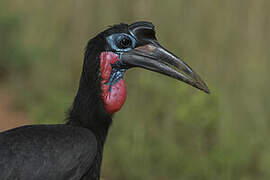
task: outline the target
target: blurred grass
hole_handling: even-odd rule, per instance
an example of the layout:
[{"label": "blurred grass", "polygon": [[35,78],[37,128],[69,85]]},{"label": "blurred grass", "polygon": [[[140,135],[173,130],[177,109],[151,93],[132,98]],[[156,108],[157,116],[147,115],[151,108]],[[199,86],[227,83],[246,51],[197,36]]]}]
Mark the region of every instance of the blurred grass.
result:
[{"label": "blurred grass", "polygon": [[16,91],[18,95],[18,106],[26,111],[32,118],[35,123],[61,123],[64,119],[64,113],[71,104],[77,88],[83,57],[83,50],[89,38],[113,24],[121,22],[129,23],[140,20],[152,21],[156,26],[158,39],[163,45],[181,57],[205,78],[213,94],[208,95],[166,77],[139,69],[130,70],[126,75],[128,94],[127,102],[120,112],[116,114],[105,148],[102,174],[105,179],[145,179],[149,180],[184,179],[235,179],[239,180],[270,179],[270,142],[267,140],[270,134],[270,115],[269,82],[270,53],[269,49],[270,35],[269,12],[270,2],[266,0],[237,0],[218,1],[206,0],[202,2],[182,0],[177,1],[145,0],[132,1],[116,0],[75,1],[69,0],[26,1],[16,0],[12,1],[0,1],[0,80],[2,76],[1,86]]}]

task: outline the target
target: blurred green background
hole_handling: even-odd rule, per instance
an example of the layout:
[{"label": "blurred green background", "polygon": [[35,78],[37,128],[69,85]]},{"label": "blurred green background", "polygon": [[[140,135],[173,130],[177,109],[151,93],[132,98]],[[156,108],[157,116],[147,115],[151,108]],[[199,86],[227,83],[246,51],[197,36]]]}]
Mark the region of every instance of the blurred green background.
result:
[{"label": "blurred green background", "polygon": [[127,100],[121,111],[116,114],[105,146],[102,176],[104,180],[115,180],[124,179],[167,180],[192,179],[207,180],[211,179],[226,180],[234,179],[239,180],[270,179],[270,98],[269,94],[270,40],[270,0],[230,0],[222,1],[206,0],[202,1],[188,0],[140,0],[134,1],[114,0],[43,0],[13,0],[11,1],[0,1],[0,88],[16,93],[16,107],[27,114],[33,123],[64,123],[64,114],[73,101],[76,91],[82,66],[84,48],[88,40],[110,25],[122,22],[129,23],[140,20],[152,21],[156,26],[157,36],[161,44],[182,58],[205,79],[212,93],[208,95],[182,83],[158,74],[139,69],[130,70],[125,76],[128,94]]}]

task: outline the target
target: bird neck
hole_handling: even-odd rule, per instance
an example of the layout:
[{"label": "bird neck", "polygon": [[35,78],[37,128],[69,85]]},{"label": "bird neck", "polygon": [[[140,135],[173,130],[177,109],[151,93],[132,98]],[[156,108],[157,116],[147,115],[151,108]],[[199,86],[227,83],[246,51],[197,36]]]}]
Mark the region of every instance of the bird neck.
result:
[{"label": "bird neck", "polygon": [[97,144],[97,153],[94,161],[90,169],[85,176],[86,178],[98,180],[100,176],[100,171],[104,144],[106,140],[109,128],[112,122],[113,113],[108,113],[105,107],[103,98],[103,94],[101,86],[102,77],[100,75],[100,64],[96,62],[98,62],[101,52],[98,48],[98,46],[91,46],[91,44],[98,44],[93,41],[95,40],[90,40],[87,46],[85,54],[83,68],[81,76],[80,83],[78,90],[73,103],[67,114],[67,123],[68,125],[81,127],[89,129],[96,136]]},{"label": "bird neck", "polygon": [[68,114],[68,120],[67,124],[86,128],[92,131],[95,135],[98,141],[100,141],[102,145],[103,145],[106,139],[108,131],[112,121],[112,116],[105,111],[104,106],[98,91],[97,88],[92,87],[85,84],[81,78],[81,81],[80,86],[77,93],[72,106]]},{"label": "bird neck", "polygon": [[101,83],[102,80],[99,74],[100,69],[99,66],[94,59],[99,57],[95,55],[95,49],[90,49],[85,51],[85,57],[79,87],[75,98],[73,104],[68,113],[67,124],[86,128],[92,131],[101,145],[103,146],[107,136],[108,131],[112,121],[112,114],[108,113],[105,108],[102,96]]},{"label": "bird neck", "polygon": [[97,144],[97,154],[92,165],[90,169],[85,176],[93,179],[98,180],[100,176],[100,171],[101,167],[103,150],[104,144],[106,140],[109,128],[112,122],[112,115],[107,113],[104,107],[102,97],[102,93],[100,87],[100,81],[97,76],[91,75],[93,76],[88,76],[88,71],[84,68],[81,76],[79,88],[74,100],[73,104],[68,113],[67,122],[66,124],[85,128],[89,129],[96,136]]}]

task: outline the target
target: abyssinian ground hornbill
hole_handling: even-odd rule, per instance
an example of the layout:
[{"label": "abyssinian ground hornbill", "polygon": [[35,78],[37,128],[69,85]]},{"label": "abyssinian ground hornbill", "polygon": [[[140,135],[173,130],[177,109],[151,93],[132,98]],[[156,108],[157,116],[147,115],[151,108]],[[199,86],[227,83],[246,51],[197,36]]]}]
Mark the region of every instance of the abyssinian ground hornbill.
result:
[{"label": "abyssinian ground hornbill", "polygon": [[130,25],[124,24],[115,25],[102,32],[88,42],[85,53],[83,68],[78,91],[73,104],[69,111],[66,124],[50,125],[32,125],[20,127],[0,133],[0,180],[98,180],[100,176],[100,171],[103,149],[107,134],[112,121],[112,115],[120,109],[126,98],[126,89],[123,77],[126,70],[133,67],[139,67],[163,74],[185,82],[208,93],[210,93],[206,85],[201,79],[187,64],[165,49],[159,44],[156,38],[153,24],[148,22],[137,22]]}]

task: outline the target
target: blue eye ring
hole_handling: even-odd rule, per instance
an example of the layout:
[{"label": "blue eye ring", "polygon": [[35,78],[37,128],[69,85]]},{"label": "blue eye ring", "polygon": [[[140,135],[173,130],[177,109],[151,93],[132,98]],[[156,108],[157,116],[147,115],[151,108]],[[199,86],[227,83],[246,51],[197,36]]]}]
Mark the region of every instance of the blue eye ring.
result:
[{"label": "blue eye ring", "polygon": [[136,40],[131,35],[123,33],[119,33],[117,34],[113,34],[107,37],[106,39],[108,43],[111,47],[113,49],[116,51],[121,52],[125,52],[130,50],[134,48],[136,43]]}]

